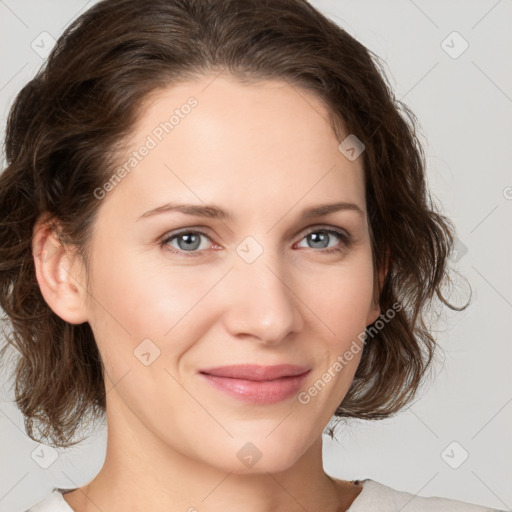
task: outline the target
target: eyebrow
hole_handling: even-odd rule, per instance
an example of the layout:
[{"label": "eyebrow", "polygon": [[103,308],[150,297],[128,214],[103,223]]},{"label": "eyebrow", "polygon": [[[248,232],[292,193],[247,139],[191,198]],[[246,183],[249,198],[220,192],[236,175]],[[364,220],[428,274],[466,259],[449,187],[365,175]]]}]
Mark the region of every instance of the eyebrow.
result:
[{"label": "eyebrow", "polygon": [[[160,214],[174,211],[193,216],[210,218],[220,220],[233,219],[233,214],[216,205],[180,204],[171,202],[146,212],[137,219],[137,221]],[[365,213],[357,204],[343,201],[334,203],[318,205],[303,210],[301,217],[306,219],[315,217],[324,216],[331,213],[339,211],[354,211],[364,215]]]}]

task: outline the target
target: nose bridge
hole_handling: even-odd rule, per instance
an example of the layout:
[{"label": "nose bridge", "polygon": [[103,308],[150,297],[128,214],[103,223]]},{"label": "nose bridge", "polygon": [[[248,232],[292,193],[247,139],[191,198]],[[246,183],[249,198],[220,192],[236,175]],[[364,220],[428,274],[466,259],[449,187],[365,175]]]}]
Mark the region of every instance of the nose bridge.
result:
[{"label": "nose bridge", "polygon": [[291,332],[299,331],[303,322],[297,307],[297,301],[292,291],[293,287],[289,280],[289,274],[286,270],[284,260],[277,252],[268,248],[264,250],[262,246],[253,240],[245,240],[238,246],[233,270],[230,274],[230,293],[232,299],[226,316],[227,326],[232,335],[246,334],[258,338],[266,343],[277,343]]}]

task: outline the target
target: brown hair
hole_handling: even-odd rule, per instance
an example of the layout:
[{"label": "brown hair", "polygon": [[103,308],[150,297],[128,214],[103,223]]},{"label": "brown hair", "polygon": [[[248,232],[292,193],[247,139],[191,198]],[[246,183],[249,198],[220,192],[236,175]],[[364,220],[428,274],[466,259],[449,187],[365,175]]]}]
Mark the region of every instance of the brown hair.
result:
[{"label": "brown hair", "polygon": [[38,441],[33,425],[37,424],[40,436],[58,446],[68,446],[80,422],[88,415],[96,418],[105,415],[105,393],[101,359],[89,324],[72,325],[59,318],[45,303],[36,280],[31,244],[35,220],[45,214],[63,242],[77,247],[87,266],[87,245],[99,203],[93,193],[112,173],[121,143],[126,140],[150,92],[205,73],[225,71],[240,79],[277,79],[311,90],[328,105],[334,130],[341,139],[337,121],[362,141],[366,192],[375,274],[388,263],[388,273],[376,296],[382,311],[395,310],[394,318],[366,339],[362,358],[349,391],[335,413],[340,418],[380,419],[394,414],[413,399],[432,360],[436,344],[425,323],[425,314],[435,295],[454,310],[441,293],[441,286],[449,282],[448,259],[455,231],[450,221],[437,212],[426,187],[424,154],[416,136],[414,115],[394,97],[377,58],[354,38],[303,0],[102,0],[77,19],[60,38],[44,66],[17,96],[9,115],[5,145],[7,166],[0,177],[0,303],[12,328],[2,352],[10,344],[20,352],[15,371],[15,401],[25,417],[27,435]]}]

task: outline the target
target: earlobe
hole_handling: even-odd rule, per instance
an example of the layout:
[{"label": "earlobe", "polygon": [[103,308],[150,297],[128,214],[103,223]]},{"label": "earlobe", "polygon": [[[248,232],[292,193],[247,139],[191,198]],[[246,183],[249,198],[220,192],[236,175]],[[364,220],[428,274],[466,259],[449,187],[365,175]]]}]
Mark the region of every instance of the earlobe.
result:
[{"label": "earlobe", "polygon": [[387,252],[384,266],[379,270],[378,275],[378,280],[377,287],[374,292],[374,297],[372,301],[372,307],[368,315],[367,321],[367,325],[369,325],[376,321],[379,317],[381,313],[381,310],[379,302],[379,298],[383,287],[384,281],[387,275],[389,267],[389,253]]},{"label": "earlobe", "polygon": [[32,248],[36,277],[42,294],[45,300],[54,313],[67,322],[74,324],[80,324],[88,321],[84,298],[85,291],[78,279],[79,274],[76,270],[76,255],[70,248],[61,243],[53,229],[42,221],[35,224],[32,242]]},{"label": "earlobe", "polygon": [[371,324],[376,321],[381,313],[381,311],[379,303],[372,302],[372,306],[371,310],[370,310],[367,318],[366,323],[367,326]]}]

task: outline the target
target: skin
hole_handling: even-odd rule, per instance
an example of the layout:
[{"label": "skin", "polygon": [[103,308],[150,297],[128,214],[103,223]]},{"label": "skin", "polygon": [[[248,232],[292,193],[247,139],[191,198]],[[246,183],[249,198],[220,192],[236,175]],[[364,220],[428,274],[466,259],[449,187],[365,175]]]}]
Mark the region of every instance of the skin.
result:
[{"label": "skin", "polygon": [[[294,397],[270,405],[246,404],[215,389],[197,374],[200,368],[245,363],[268,365],[290,363],[312,367],[301,390],[308,390],[381,312],[373,300],[373,268],[366,210],[362,157],[350,162],[338,149],[339,142],[329,123],[327,110],[316,95],[280,81],[263,81],[241,84],[228,75],[211,75],[160,90],[146,106],[127,145],[128,153],[140,147],[153,130],[192,95],[199,103],[101,202],[90,247],[89,283],[85,268],[69,247],[62,247],[41,222],[35,229],[36,271],[41,290],[50,307],[68,323],[90,322],[105,368],[108,432],[106,460],[99,474],[87,485],[65,495],[65,499],[76,512],[129,510],[222,512],[242,509],[248,512],[345,511],[361,491],[360,485],[330,477],[322,468],[322,432],[348,390],[361,357],[361,351],[306,405]],[[173,211],[138,219],[145,213],[169,202],[215,204],[232,213],[233,218],[223,220],[192,216]],[[363,211],[343,210],[308,219],[300,218],[307,207],[341,201],[354,203]],[[162,239],[183,227],[205,232],[192,257],[182,237],[162,244]],[[348,245],[335,235],[326,236],[325,247],[342,249],[329,255],[306,235],[324,231],[320,228],[340,229],[352,235]],[[159,348],[160,355],[147,367],[133,353],[145,338]],[[250,264],[235,249],[250,235],[264,252]],[[236,453],[250,441],[263,455],[251,468],[242,463]]]}]

